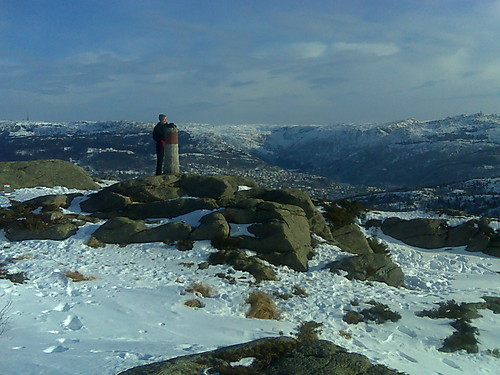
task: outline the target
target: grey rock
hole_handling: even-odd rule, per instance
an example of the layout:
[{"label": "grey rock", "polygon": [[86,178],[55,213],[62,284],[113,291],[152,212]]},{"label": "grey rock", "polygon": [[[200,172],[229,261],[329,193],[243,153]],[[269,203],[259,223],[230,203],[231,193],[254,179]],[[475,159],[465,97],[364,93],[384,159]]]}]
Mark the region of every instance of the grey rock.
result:
[{"label": "grey rock", "polygon": [[330,375],[355,375],[362,374],[372,366],[368,358],[360,354],[346,352],[344,349],[326,340],[300,342],[297,347],[283,357],[273,363],[265,372],[266,375],[314,375],[319,374]]},{"label": "grey rock", "polygon": [[26,228],[19,224],[19,222],[15,222],[8,227],[5,233],[6,238],[12,241],[35,240],[63,240],[68,238],[76,233],[78,229],[78,225],[70,222],[56,223],[50,224],[46,227],[42,229],[32,229]]},{"label": "grey rock", "polygon": [[238,192],[238,187],[243,185],[251,187],[258,187],[257,183],[253,180],[249,178],[234,176],[212,175],[198,175],[191,174],[187,175],[182,175],[180,180],[179,185],[190,196],[218,199],[231,198]]},{"label": "grey rock", "polygon": [[447,230],[444,220],[436,219],[423,219],[421,218],[409,220],[404,220],[397,218],[387,218],[382,225],[382,231],[387,235],[400,240],[409,245],[427,249],[440,248],[446,246]]},{"label": "grey rock", "polygon": [[[325,340],[300,342],[290,337],[279,337],[275,338],[266,338],[242,344],[235,345],[213,351],[182,357],[138,367],[124,371],[117,375],[199,375],[210,370],[214,373],[228,373],[237,374],[240,369],[230,364],[245,358],[255,358],[254,365],[241,370],[241,373],[262,373],[266,375],[396,375],[401,373],[383,366],[371,364],[368,358],[362,355],[348,352],[343,348]],[[267,368],[262,372],[259,368]]]},{"label": "grey rock", "polygon": [[230,228],[228,223],[225,218],[222,214],[218,212],[214,212],[205,216],[201,218],[200,222],[200,226],[194,229],[190,235],[190,239],[195,240],[211,240],[215,238],[224,237],[228,237],[230,233]]},{"label": "grey rock", "polygon": [[475,220],[472,220],[457,226],[449,228],[447,234],[446,242],[446,246],[455,247],[468,245],[472,239],[474,237],[478,234],[477,223]]},{"label": "grey rock", "polygon": [[209,263],[213,265],[220,264],[227,264],[233,266],[234,269],[244,271],[250,273],[259,282],[265,280],[277,280],[276,274],[272,268],[263,264],[257,257],[254,256],[248,257],[243,250],[222,250],[216,253],[212,253],[209,258]]},{"label": "grey rock", "polygon": [[404,286],[404,275],[400,267],[394,263],[392,261],[386,254],[362,254],[330,263],[327,267],[333,272],[340,270],[346,271],[347,273],[346,277],[349,279],[355,279],[365,281],[374,281],[383,282],[390,286],[401,287],[399,286]]},{"label": "grey rock", "polygon": [[143,221],[138,221],[125,217],[116,217],[109,220],[95,231],[92,236],[103,243],[122,244],[131,243],[136,234],[148,229]]},{"label": "grey rock", "polygon": [[241,246],[257,252],[260,257],[276,265],[286,265],[297,271],[305,271],[308,269],[307,264],[308,259],[312,252],[311,237],[308,221],[303,210],[300,207],[291,205],[281,205],[271,204],[276,209],[272,211],[272,215],[278,217],[275,219],[267,220],[260,223],[254,224],[247,229],[256,237],[245,236],[241,236]]},{"label": "grey rock", "polygon": [[0,181],[5,184],[10,184],[13,189],[24,188],[28,188],[40,186],[45,186],[49,187],[60,186],[77,189],[90,190],[99,188],[92,178],[79,166],[63,160],[53,159],[49,160],[22,161],[4,162],[0,162]]},{"label": "grey rock", "polygon": [[349,224],[333,231],[332,232],[332,236],[336,244],[344,251],[351,253],[358,254],[374,253],[367,239],[359,227],[355,224]]},{"label": "grey rock", "polygon": [[300,206],[304,211],[308,219],[312,232],[322,237],[327,240],[331,240],[332,238],[330,229],[323,216],[316,208],[307,193],[296,189],[285,189],[281,190],[271,190],[261,195],[261,198],[268,201],[273,201],[279,203]]},{"label": "grey rock", "polygon": [[130,197],[123,195],[113,191],[104,189],[95,194],[89,196],[89,198],[79,204],[83,211],[92,213],[101,212],[119,212],[123,211],[126,207],[132,203]]},{"label": "grey rock", "polygon": [[475,252],[482,252],[486,250],[490,244],[490,240],[491,241],[490,237],[483,233],[478,233],[472,237],[469,242],[466,248],[466,251]]},{"label": "grey rock", "polygon": [[197,210],[211,210],[219,208],[214,199],[206,198],[183,198],[179,199],[147,203],[139,203],[130,205],[122,212],[124,216],[134,219],[161,218],[172,218],[190,213]]},{"label": "grey rock", "polygon": [[172,243],[176,241],[182,241],[188,239],[192,230],[192,227],[185,223],[181,222],[174,222],[172,223],[168,223],[154,228],[141,231],[133,235],[129,242],[136,243],[155,242],[159,242]]},{"label": "grey rock", "polygon": [[78,193],[73,194],[59,195],[47,195],[34,198],[23,202],[24,205],[36,207],[42,207],[42,211],[54,211],[60,208],[68,208],[74,198],[78,196],[82,196],[82,194]]},{"label": "grey rock", "polygon": [[497,235],[496,237],[492,238],[490,244],[489,244],[487,249],[485,250],[484,251],[485,254],[491,255],[496,257],[500,257],[500,236]]},{"label": "grey rock", "polygon": [[178,198],[185,193],[176,185],[180,180],[181,176],[169,174],[167,175],[162,175],[139,178],[122,181],[107,188],[104,190],[112,191],[120,194],[129,196],[135,202],[148,202]]}]

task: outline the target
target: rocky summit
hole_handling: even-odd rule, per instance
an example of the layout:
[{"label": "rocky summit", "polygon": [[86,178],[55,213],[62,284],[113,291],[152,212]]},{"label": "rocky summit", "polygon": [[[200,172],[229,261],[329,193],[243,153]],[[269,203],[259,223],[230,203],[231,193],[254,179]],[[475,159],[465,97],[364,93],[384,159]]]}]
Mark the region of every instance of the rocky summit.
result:
[{"label": "rocky summit", "polygon": [[[180,241],[217,240],[225,239],[235,248],[243,248],[255,251],[259,257],[277,265],[286,265],[297,271],[307,271],[307,261],[312,255],[313,248],[311,235],[315,234],[329,240],[333,240],[329,227],[321,214],[315,207],[308,195],[298,190],[273,190],[259,187],[256,182],[248,178],[233,176],[180,174],[182,175],[163,175],[129,180],[113,185],[94,194],[81,204],[82,209],[96,217],[109,220],[96,230],[93,236],[97,242],[122,244],[161,241],[169,244]],[[199,227],[193,227],[181,221],[176,221],[152,227],[146,222],[151,219],[178,217],[199,210],[202,215]],[[246,228],[245,233],[236,234],[230,229],[237,226]]]}]

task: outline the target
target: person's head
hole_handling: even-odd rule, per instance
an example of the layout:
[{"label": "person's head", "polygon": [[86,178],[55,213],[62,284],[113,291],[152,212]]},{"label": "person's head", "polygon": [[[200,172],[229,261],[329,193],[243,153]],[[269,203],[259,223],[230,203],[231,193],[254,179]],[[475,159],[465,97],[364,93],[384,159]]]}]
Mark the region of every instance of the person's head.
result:
[{"label": "person's head", "polygon": [[164,124],[166,124],[168,121],[168,117],[164,114],[160,114],[159,117],[160,122]]}]

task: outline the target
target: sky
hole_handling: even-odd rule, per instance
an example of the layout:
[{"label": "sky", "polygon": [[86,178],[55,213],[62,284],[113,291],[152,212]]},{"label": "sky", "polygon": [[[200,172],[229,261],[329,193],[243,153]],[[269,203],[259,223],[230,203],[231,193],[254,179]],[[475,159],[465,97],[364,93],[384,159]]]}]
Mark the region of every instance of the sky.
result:
[{"label": "sky", "polygon": [[223,124],[239,123],[294,124],[320,124],[382,122],[406,119],[431,120],[464,113],[500,113],[500,0],[174,0],[0,0],[0,119],[15,120],[29,119],[43,121],[115,120],[156,121],[159,113],[167,114],[171,122]]}]

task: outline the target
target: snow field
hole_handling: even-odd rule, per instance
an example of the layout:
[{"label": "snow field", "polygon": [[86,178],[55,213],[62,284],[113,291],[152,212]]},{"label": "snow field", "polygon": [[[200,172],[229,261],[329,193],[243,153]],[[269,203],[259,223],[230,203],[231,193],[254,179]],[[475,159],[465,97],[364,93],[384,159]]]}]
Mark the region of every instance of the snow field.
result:
[{"label": "snow field", "polygon": [[[415,312],[434,308],[436,303],[454,299],[458,302],[479,302],[484,295],[499,296],[500,260],[483,254],[467,253],[460,249],[421,250],[387,237],[372,228],[366,234],[376,235],[388,245],[393,260],[402,267],[409,288],[395,288],[382,284],[349,280],[322,268],[330,262],[350,255],[328,244],[318,244],[308,272],[298,273],[284,267],[275,267],[279,281],[255,284],[252,276],[225,266],[211,266],[207,269],[197,268],[215,249],[206,241],[196,242],[193,250],[183,251],[161,243],[134,244],[123,247],[108,244],[105,248],[91,248],[85,245],[98,224],[87,223],[72,237],[64,241],[34,241],[10,242],[0,233],[0,263],[16,257],[20,260],[6,262],[9,272],[25,272],[29,280],[23,285],[0,279],[0,308],[9,300],[12,304],[8,312],[7,330],[0,338],[0,375],[47,374],[54,375],[115,374],[127,368],[269,336],[294,335],[301,323],[313,320],[323,324],[321,338],[328,339],[349,350],[366,355],[372,360],[411,374],[497,374],[498,360],[486,352],[500,347],[500,321],[490,310],[479,310],[483,318],[473,320],[471,324],[480,330],[480,354],[438,352],[443,340],[454,332],[448,320],[416,317]],[[306,291],[308,297],[274,298],[282,314],[280,321],[247,319],[245,299],[252,290],[259,289],[271,294],[291,294],[296,284]],[[402,316],[401,320],[378,325],[373,322],[350,325],[341,320],[345,312],[370,307],[365,303],[373,300],[385,304]],[[16,190],[13,199],[24,200],[40,195],[73,192],[62,188],[37,188]],[[185,291],[196,282],[212,286],[217,291],[212,298],[202,298]],[[75,282],[64,275],[69,271],[76,271],[95,280]],[[199,298],[205,306],[197,310],[185,306],[184,301]],[[76,200],[67,211],[78,212],[81,199]],[[235,279],[232,283],[216,274],[224,274]],[[9,205],[5,197],[0,197],[0,206]],[[184,218],[194,223],[200,218],[196,217]]]}]

